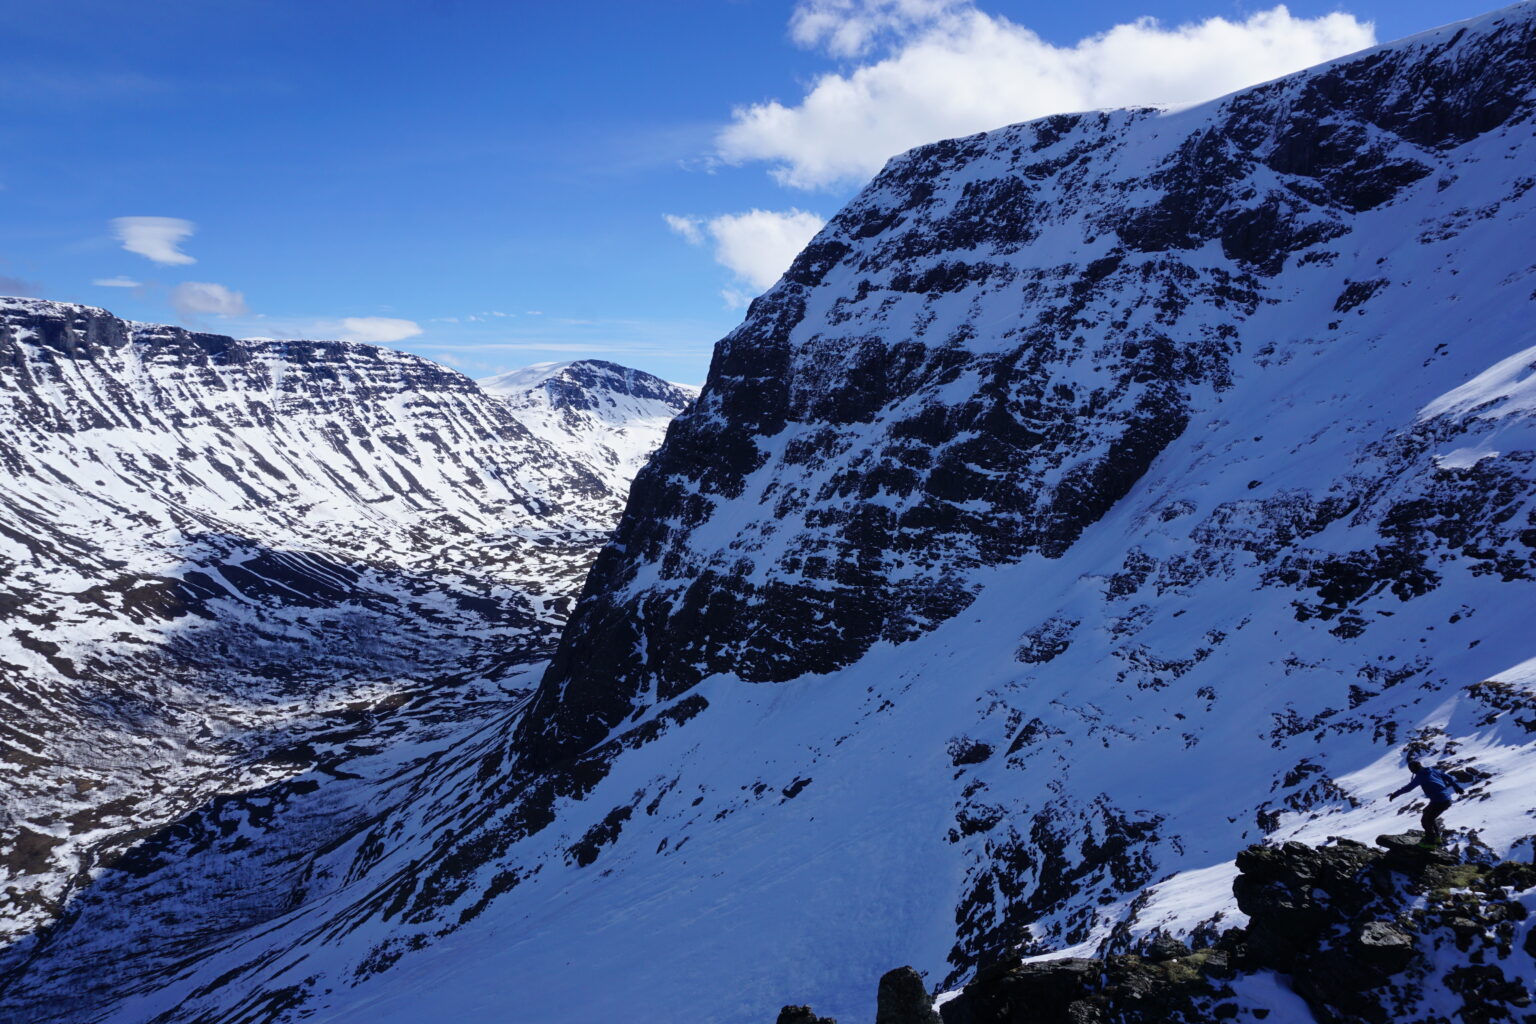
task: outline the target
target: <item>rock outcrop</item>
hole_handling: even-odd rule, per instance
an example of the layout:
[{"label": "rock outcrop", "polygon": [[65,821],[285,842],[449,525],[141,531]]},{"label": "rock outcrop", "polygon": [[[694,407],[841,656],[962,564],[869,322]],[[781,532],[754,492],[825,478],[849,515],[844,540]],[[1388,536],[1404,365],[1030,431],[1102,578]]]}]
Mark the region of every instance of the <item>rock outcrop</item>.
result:
[{"label": "rock outcrop", "polygon": [[1139,952],[1090,959],[1004,960],[985,968],[942,1008],[943,1024],[1151,1024],[1265,1020],[1284,1006],[1274,998],[1277,987],[1302,998],[1313,1019],[1324,1024],[1429,1024],[1452,1019],[1475,1023],[1529,1020],[1536,972],[1536,932],[1528,919],[1536,908],[1536,864],[1466,860],[1453,851],[1420,845],[1421,833],[1380,836],[1377,849],[1344,839],[1323,848],[1292,842],[1252,846],[1238,855],[1234,894],[1249,922],[1194,950],[1161,935]]}]

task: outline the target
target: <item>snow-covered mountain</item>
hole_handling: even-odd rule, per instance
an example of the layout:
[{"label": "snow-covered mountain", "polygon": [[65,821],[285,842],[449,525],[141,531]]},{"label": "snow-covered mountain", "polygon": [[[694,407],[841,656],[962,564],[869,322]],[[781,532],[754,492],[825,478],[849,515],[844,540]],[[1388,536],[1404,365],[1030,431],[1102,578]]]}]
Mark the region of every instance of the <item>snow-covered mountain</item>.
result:
[{"label": "snow-covered mountain", "polygon": [[[212,827],[202,841],[230,862],[228,822],[245,819],[289,865],[259,864],[264,883],[234,894],[223,883],[188,881],[215,932],[292,906],[307,855],[401,798],[398,782],[357,768],[382,751],[407,764],[506,716],[532,685],[531,666],[547,656],[592,559],[619,515],[628,481],[610,465],[590,466],[578,423],[560,446],[535,436],[496,398],[460,374],[408,353],[339,342],[247,341],[119,320],[101,309],[35,300],[0,299],[0,692],[0,868],[0,937],[20,940],[75,910],[77,888],[103,863],[132,873]],[[569,383],[569,400],[612,405],[601,380]],[[315,806],[287,806],[316,789],[315,775],[327,782]],[[37,944],[28,938],[0,957],[6,967]],[[603,426],[605,436],[624,430],[621,413]],[[639,430],[655,430],[652,409]]]},{"label": "snow-covered mountain", "polygon": [[602,360],[581,360],[571,362],[538,364],[477,381],[484,391],[503,397],[519,421],[534,434],[595,469],[610,488],[627,495],[630,482],[662,440],[668,423],[697,397],[697,387],[671,383],[647,373]]},{"label": "snow-covered mountain", "polygon": [[[1467,843],[1506,853],[1533,833],[1528,796],[1536,777],[1536,658],[1526,623],[1536,594],[1535,265],[1529,244],[1536,205],[1536,8],[1529,2],[1181,111],[1134,110],[1065,115],[920,148],[897,159],[832,221],[717,349],[708,382],[641,475],[536,691],[492,726],[401,773],[399,802],[305,861],[310,885],[291,909],[177,948],[175,917],[179,887],[232,861],[187,842],[140,872],[103,870],[63,939],[43,946],[6,996],[44,1020],[413,1022],[431,1020],[767,1022],[788,1001],[849,1021],[873,1018],[874,979],[901,962],[950,987],[1006,952],[1115,951],[1150,933],[1206,933],[1243,920],[1231,890],[1237,852],[1263,838],[1372,837],[1410,819],[1409,801],[1389,802],[1405,751],[1458,768],[1474,794],[1446,815]],[[129,934],[158,962],[93,1001],[51,1005],[87,961]],[[1250,988],[1235,1020],[1306,1021],[1305,1006],[1271,974]],[[1400,1007],[1397,1019],[1451,1019],[1450,1004]]]}]

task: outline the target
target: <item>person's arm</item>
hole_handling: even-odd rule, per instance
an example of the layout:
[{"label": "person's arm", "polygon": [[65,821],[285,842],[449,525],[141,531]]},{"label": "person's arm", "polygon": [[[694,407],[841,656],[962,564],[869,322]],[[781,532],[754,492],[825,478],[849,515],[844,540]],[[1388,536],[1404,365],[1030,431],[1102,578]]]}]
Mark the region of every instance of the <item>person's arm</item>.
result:
[{"label": "person's arm", "polygon": [[1389,794],[1389,800],[1395,799],[1414,788],[1419,783],[1416,776],[1410,783],[1396,791]]}]

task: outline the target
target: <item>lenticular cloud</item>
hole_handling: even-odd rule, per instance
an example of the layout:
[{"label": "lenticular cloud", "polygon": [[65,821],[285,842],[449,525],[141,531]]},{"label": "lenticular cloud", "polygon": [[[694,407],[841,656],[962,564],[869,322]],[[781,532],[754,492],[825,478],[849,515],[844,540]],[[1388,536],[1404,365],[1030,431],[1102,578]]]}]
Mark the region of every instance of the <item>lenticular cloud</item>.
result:
[{"label": "lenticular cloud", "polygon": [[196,224],[182,218],[137,216],[116,218],[111,221],[115,236],[121,241],[124,249],[143,256],[161,265],[182,265],[195,263],[197,259],[179,250],[179,244],[196,231]]}]

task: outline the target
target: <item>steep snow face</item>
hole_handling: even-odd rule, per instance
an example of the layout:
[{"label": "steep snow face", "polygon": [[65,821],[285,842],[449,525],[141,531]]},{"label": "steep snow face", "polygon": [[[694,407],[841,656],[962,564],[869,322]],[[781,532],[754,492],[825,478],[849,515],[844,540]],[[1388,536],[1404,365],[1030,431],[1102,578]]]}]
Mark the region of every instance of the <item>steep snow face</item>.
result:
[{"label": "steep snow face", "polygon": [[631,481],[661,442],[668,424],[697,397],[698,388],[670,383],[647,373],[598,359],[539,364],[477,381],[485,392],[503,397],[515,417],[535,435],[594,469],[609,487],[626,495]]},{"label": "steep snow face", "polygon": [[[245,341],[120,320],[100,309],[34,300],[0,299],[0,763],[10,772],[0,792],[0,938],[16,938],[53,919],[90,870],[135,846],[142,867],[157,831],[174,822],[195,832],[199,816],[269,818],[317,773],[331,783],[323,809],[285,839],[291,853],[328,841],[370,803],[388,806],[388,792],[346,797],[350,763],[387,747],[420,755],[476,723],[502,721],[529,687],[525,666],[546,656],[592,559],[618,517],[627,483],[611,464],[597,470],[529,432],[503,402],[461,375],[418,357],[365,345],[306,341]],[[245,903],[292,907],[292,891],[245,893]],[[581,382],[570,381],[569,400],[579,402]]]},{"label": "steep snow face", "polygon": [[[1536,696],[1527,619],[1536,590],[1536,445],[1524,390],[1533,345],[1536,29],[1529,3],[1192,108],[1067,115],[922,148],[896,160],[832,222],[717,350],[709,381],[646,468],[523,717],[448,752],[375,827],[381,842],[332,845],[310,863],[321,891],[292,913],[226,936],[96,1013],[113,1021],[498,1019],[764,1022],[791,999],[842,1019],[872,1019],[873,978],[904,962],[950,984],[1004,950],[1114,949],[1157,926],[1177,933],[1242,921],[1230,891],[1234,854],[1255,839],[1397,832],[1417,805],[1391,802],[1404,751],[1457,768],[1474,794],[1446,815],[1464,841],[1507,850],[1531,833],[1528,796],[1536,770]],[[109,907],[85,901],[76,946],[45,950],[25,978],[35,1007],[60,989]],[[1251,998],[1282,1021],[1297,1003],[1279,984]],[[156,884],[103,871],[101,888]],[[174,873],[200,870],[195,848],[170,867]]]},{"label": "steep snow face", "polygon": [[[1194,109],[1066,115],[922,148],[896,160],[813,241],[720,349],[700,403],[677,422],[597,569],[524,733],[529,758],[551,760],[588,746],[649,701],[672,698],[717,671],[768,682],[846,666],[877,642],[903,643],[963,611],[980,591],[979,571],[1036,557],[1059,561],[1100,520],[1213,423],[1233,424],[1264,452],[1266,431],[1237,413],[1250,409],[1309,433],[1286,450],[1315,461],[1337,435],[1375,431],[1380,453],[1418,464],[1397,437],[1445,420],[1381,405],[1379,380],[1400,381],[1399,398],[1485,368],[1477,360],[1514,354],[1486,347],[1526,337],[1528,285],[1516,238],[1529,200],[1530,10],[1522,4],[1503,16],[1383,48]],[[1218,512],[1204,489],[1168,500],[1188,503],[1204,537],[1296,501],[1270,475]],[[1369,383],[1321,396],[1309,380],[1294,394],[1277,393],[1275,383],[1322,359]],[[1284,540],[1309,535],[1353,513],[1357,498],[1312,496]],[[1509,459],[1485,460],[1484,471],[1518,473]],[[1245,543],[1272,560],[1274,544]]]}]

